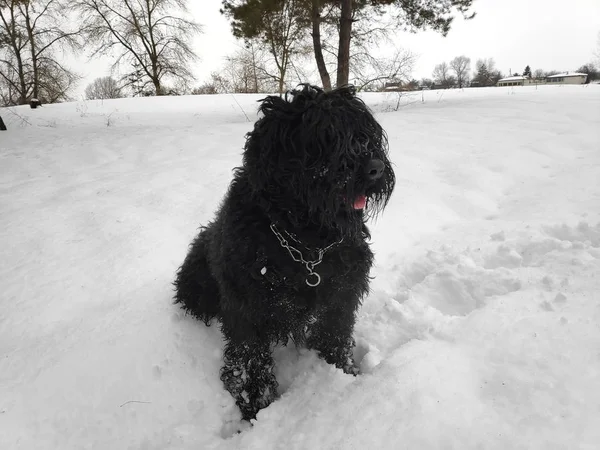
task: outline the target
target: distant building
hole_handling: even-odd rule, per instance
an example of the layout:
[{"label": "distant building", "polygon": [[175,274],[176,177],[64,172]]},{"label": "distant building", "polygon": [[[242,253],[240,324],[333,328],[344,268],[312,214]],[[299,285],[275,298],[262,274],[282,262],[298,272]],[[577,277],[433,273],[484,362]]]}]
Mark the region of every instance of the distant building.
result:
[{"label": "distant building", "polygon": [[575,73],[577,72],[572,73],[566,72],[567,73],[562,73],[549,76],[546,77],[546,83],[551,84],[585,84],[588,75],[583,73]]},{"label": "distant building", "polygon": [[411,90],[401,82],[386,82],[384,86],[384,91],[391,92],[399,92]]},{"label": "distant building", "polygon": [[497,86],[524,86],[538,84],[585,84],[588,75],[583,73],[577,73],[575,72],[571,73],[567,72],[548,76],[542,79],[531,78],[524,76],[513,76],[501,79],[498,81]]},{"label": "distant building", "polygon": [[497,86],[522,86],[527,85],[534,84],[534,80],[528,77],[524,76],[513,76],[501,79],[497,82]]}]

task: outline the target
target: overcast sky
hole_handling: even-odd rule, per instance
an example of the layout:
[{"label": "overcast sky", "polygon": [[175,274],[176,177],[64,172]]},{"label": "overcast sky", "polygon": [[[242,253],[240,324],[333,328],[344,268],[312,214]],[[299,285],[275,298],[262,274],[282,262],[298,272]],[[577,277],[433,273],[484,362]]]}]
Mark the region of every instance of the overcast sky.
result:
[{"label": "overcast sky", "polygon": [[[457,18],[447,38],[430,31],[399,34],[396,44],[419,55],[413,76],[418,79],[430,76],[435,65],[459,55],[465,55],[471,58],[473,67],[477,58],[494,58],[497,67],[505,74],[523,71],[526,65],[530,65],[533,72],[539,68],[546,70],[571,71],[592,60],[600,30],[600,0],[475,0],[473,9],[478,15],[468,22]],[[196,39],[196,50],[201,59],[195,71],[199,84],[208,79],[210,73],[219,69],[225,56],[235,51],[237,43],[231,35],[229,23],[219,12],[222,0],[189,0],[190,10],[195,20],[204,27],[204,33]],[[108,74],[109,60],[86,62],[82,60],[73,66],[85,77],[80,86],[80,92],[94,78]]]}]

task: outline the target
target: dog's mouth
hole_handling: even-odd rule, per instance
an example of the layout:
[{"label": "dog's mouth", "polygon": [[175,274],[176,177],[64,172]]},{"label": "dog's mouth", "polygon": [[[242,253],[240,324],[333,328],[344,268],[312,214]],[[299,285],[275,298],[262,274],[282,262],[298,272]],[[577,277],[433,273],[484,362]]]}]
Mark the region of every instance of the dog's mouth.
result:
[{"label": "dog's mouth", "polygon": [[359,195],[354,198],[353,205],[352,205],[354,210],[362,210],[364,209],[366,205],[367,197],[364,195]]},{"label": "dog's mouth", "polygon": [[362,194],[355,196],[353,200],[349,201],[348,197],[344,197],[344,202],[347,206],[353,210],[359,211],[365,209],[367,201],[367,196],[363,194]]}]

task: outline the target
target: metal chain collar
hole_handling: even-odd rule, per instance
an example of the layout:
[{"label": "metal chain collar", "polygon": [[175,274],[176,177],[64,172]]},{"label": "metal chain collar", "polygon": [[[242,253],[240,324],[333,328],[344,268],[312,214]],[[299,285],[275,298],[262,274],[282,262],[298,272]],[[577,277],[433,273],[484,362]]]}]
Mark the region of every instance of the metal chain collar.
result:
[{"label": "metal chain collar", "polygon": [[[296,262],[302,263],[308,271],[308,276],[305,281],[308,286],[315,287],[319,285],[321,281],[320,275],[314,271],[314,268],[321,263],[325,253],[334,246],[340,244],[343,240],[343,238],[322,249],[316,249],[318,256],[316,260],[310,261],[305,260],[301,251],[298,249],[290,245],[286,238],[279,232],[275,224],[271,223],[270,228],[277,238],[283,248],[287,249],[292,259]],[[297,243],[302,244],[299,240],[286,231],[285,233]]]}]

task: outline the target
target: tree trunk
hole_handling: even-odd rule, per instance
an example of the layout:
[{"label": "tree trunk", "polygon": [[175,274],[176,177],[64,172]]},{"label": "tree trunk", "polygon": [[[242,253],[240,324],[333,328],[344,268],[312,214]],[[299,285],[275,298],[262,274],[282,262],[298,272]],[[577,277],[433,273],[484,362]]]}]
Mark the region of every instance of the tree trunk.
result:
[{"label": "tree trunk", "polygon": [[256,56],[254,47],[253,45],[251,49],[252,53],[252,73],[253,83],[254,87],[252,92],[255,93],[259,93],[259,86],[257,72],[257,67]]},{"label": "tree trunk", "polygon": [[19,50],[19,52],[15,54],[17,61],[18,73],[20,86],[19,99],[19,104],[23,105],[27,104],[27,86],[26,84],[24,68],[21,55]]},{"label": "tree trunk", "polygon": [[18,47],[15,41],[13,48],[15,53],[15,57],[17,61],[17,65],[19,81],[20,88],[19,97],[19,104],[23,105],[27,104],[27,86],[25,78],[25,73],[24,66],[20,49]]},{"label": "tree trunk", "polygon": [[281,70],[280,73],[279,86],[278,86],[280,97],[283,93],[284,87],[285,71],[286,70]]},{"label": "tree trunk", "polygon": [[330,76],[327,70],[323,56],[320,32],[320,25],[321,21],[320,12],[320,0],[312,0],[311,18],[312,24],[312,35],[315,58],[324,89],[327,90],[331,90],[331,83]]},{"label": "tree trunk", "polygon": [[158,79],[153,79],[153,83],[155,90],[155,95],[158,96],[162,96],[163,94],[162,88]]},{"label": "tree trunk", "polygon": [[284,48],[284,51],[282,56],[282,60],[281,66],[279,70],[279,91],[280,97],[283,93],[285,84],[285,78],[287,73],[287,69],[289,64],[289,53],[290,53],[288,48]]},{"label": "tree trunk", "polygon": [[155,89],[155,94],[156,96],[160,96],[164,95],[163,89],[162,88],[160,79],[158,73],[158,65],[155,59],[154,61],[153,59],[151,68],[152,70],[152,74],[151,78]]},{"label": "tree trunk", "polygon": [[7,130],[6,126],[3,121],[1,115],[0,118],[0,131],[4,131]]},{"label": "tree trunk", "polygon": [[34,32],[29,14],[29,4],[25,4],[25,12],[26,28],[29,40],[30,49],[31,53],[33,74],[33,85],[32,98],[39,99],[39,70],[35,42]]},{"label": "tree trunk", "polygon": [[337,76],[336,87],[340,87],[344,85],[348,84],[349,78],[350,40],[351,42],[352,16],[352,0],[341,0],[341,12],[339,38],[338,59]]}]

